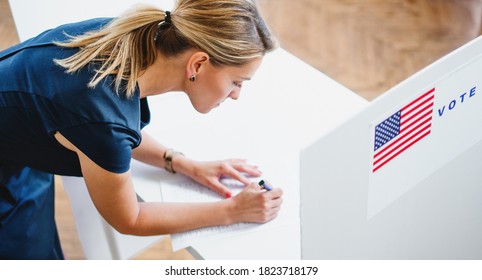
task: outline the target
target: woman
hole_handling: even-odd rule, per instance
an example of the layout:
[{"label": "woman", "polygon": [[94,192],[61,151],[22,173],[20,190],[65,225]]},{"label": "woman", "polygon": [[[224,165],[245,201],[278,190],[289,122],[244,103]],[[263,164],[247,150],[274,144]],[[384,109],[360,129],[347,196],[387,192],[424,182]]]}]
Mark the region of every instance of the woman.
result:
[{"label": "woman", "polygon": [[[63,259],[54,219],[54,199],[53,174],[83,176],[94,204],[105,220],[121,233],[137,235],[155,235],[180,232],[201,227],[247,222],[264,223],[275,218],[280,208],[282,191],[276,188],[268,192],[262,192],[242,174],[259,176],[260,172],[256,167],[237,159],[211,162],[195,161],[163,146],[141,130],[149,121],[149,110],[146,97],[171,91],[182,91],[187,94],[195,110],[205,114],[227,98],[238,99],[243,82],[254,75],[265,53],[275,49],[275,43],[253,3],[248,0],[180,0],[171,13],[147,6],[138,7],[115,19],[95,19],[58,27],[0,53],[0,210],[0,258],[15,259]],[[132,157],[149,164],[187,175],[226,198],[211,204],[182,204],[138,203],[132,183],[129,165]],[[235,197],[220,182],[221,176],[229,176],[248,186]]]}]

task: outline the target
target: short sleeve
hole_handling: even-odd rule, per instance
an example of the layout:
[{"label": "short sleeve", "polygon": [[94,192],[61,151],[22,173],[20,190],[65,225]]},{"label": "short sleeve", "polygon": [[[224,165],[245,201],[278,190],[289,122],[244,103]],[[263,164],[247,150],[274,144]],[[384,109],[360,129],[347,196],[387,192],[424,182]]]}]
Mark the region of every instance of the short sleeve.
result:
[{"label": "short sleeve", "polygon": [[141,136],[129,129],[116,124],[96,123],[90,123],[60,130],[60,133],[98,165],[108,171],[116,173],[123,173],[128,171],[130,167],[130,163],[132,155],[132,149],[138,146],[141,140]]}]

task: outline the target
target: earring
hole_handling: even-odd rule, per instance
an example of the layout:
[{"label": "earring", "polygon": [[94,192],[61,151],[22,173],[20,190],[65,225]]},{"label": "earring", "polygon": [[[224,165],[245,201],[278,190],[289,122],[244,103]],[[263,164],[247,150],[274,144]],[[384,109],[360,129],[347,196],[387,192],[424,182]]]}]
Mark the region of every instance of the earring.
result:
[{"label": "earring", "polygon": [[196,77],[197,76],[193,75],[188,79],[192,82],[195,82],[196,81]]}]

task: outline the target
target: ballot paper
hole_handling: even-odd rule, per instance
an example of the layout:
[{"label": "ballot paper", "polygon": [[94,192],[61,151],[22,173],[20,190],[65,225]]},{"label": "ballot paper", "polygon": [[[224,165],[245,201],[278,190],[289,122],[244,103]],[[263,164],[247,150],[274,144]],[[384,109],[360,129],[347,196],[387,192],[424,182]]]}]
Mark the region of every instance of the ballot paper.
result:
[{"label": "ballot paper", "polygon": [[[277,218],[265,224],[249,223],[241,223],[225,226],[208,227],[171,235],[172,245],[174,251],[203,242],[210,242],[222,239],[235,237],[241,235],[248,234],[278,227],[285,226],[299,219],[298,211],[290,211],[296,208],[296,204],[288,202],[284,198],[282,207]],[[163,202],[213,202],[225,199],[218,194],[187,177],[179,174],[179,175],[160,182],[160,191]],[[241,191],[245,186],[241,183],[233,179],[221,179],[221,182],[231,190],[233,197]],[[259,182],[261,178],[252,178],[253,182]]]}]

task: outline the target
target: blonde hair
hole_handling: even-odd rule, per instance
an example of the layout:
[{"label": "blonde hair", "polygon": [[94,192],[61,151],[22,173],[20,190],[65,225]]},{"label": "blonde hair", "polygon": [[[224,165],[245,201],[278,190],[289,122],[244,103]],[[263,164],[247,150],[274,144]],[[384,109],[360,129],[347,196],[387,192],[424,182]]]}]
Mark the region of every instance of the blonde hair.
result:
[{"label": "blonde hair", "polygon": [[162,24],[166,19],[166,12],[155,7],[144,5],[138,6],[128,11],[101,29],[70,38],[68,42],[56,42],[60,46],[65,47],[80,48],[77,53],[64,59],[54,61],[65,68],[68,73],[73,73],[93,62],[98,67],[88,86],[93,88],[108,75],[115,75],[115,84],[116,92],[125,91],[126,96],[130,97],[135,93],[137,80],[144,69],[152,65],[157,57],[157,50],[167,57],[175,56],[191,48],[202,50],[208,54],[213,65],[222,66],[222,65],[239,66],[276,48],[277,44],[259,13],[255,4],[249,0],[179,0],[170,15],[169,25]]}]

